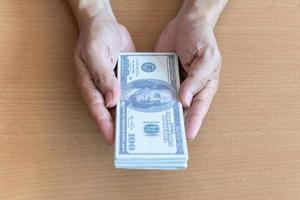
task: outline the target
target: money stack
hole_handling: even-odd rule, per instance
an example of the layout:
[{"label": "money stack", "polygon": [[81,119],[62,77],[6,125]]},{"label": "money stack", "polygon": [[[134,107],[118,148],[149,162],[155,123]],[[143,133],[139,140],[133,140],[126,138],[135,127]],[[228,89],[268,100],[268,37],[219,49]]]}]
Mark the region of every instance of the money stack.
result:
[{"label": "money stack", "polygon": [[116,114],[116,129],[115,152],[115,168],[138,169],[159,169],[164,170],[179,169],[183,169],[187,167],[188,154],[183,116],[182,106],[178,99],[178,92],[180,84],[179,74],[178,59],[175,53],[121,53],[119,57],[118,66],[118,78],[121,90],[121,98],[117,105]]}]

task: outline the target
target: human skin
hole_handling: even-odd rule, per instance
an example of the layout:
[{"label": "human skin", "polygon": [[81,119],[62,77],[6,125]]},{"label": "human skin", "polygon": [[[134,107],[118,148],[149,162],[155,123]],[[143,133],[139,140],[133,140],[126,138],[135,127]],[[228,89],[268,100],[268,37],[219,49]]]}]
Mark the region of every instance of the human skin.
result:
[{"label": "human skin", "polygon": [[179,97],[183,105],[187,110],[185,125],[187,138],[193,140],[198,133],[203,120],[207,113],[214,96],[215,96],[219,83],[219,79],[222,59],[221,60],[221,55],[214,32],[214,29],[220,15],[228,2],[227,0],[185,0],[183,3],[181,8],[176,17],[170,21],[162,32],[155,46],[155,51],[164,52],[176,52],[187,75],[185,79],[180,86]]},{"label": "human skin", "polygon": [[[74,55],[74,59],[76,67],[78,84],[84,100],[87,105],[90,114],[107,144],[113,144],[114,140],[114,118],[112,112],[120,97],[120,89],[114,71],[119,53],[122,52],[135,51],[135,47],[132,39],[126,27],[120,24],[114,16],[109,0],[67,0],[70,5],[78,23],[80,33]],[[228,0],[184,0],[181,8],[176,17],[168,24],[156,43],[155,51],[171,51],[177,53],[185,71],[187,76],[180,88],[180,99],[184,107],[187,107],[186,129],[187,139],[194,139],[208,110],[210,104],[217,89],[221,64],[221,55],[215,37],[213,30],[220,15]]]},{"label": "human skin", "polygon": [[114,69],[116,65],[119,53],[125,51],[136,51],[131,37],[126,27],[118,23],[112,11],[110,3],[108,0],[68,0],[79,25],[80,34],[74,54],[74,59],[76,67],[78,84],[84,100],[87,105],[90,114],[97,126],[98,130],[103,136],[104,139],[107,144],[112,144],[114,141],[114,118],[112,115],[112,109],[116,104],[120,96],[120,91],[118,82],[114,73]]}]

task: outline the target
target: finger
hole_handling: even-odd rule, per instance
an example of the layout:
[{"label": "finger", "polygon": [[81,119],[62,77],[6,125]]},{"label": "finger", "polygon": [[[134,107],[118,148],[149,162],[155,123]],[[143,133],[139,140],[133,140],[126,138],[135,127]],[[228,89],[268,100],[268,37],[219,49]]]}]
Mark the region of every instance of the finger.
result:
[{"label": "finger", "polygon": [[104,100],[102,94],[99,92],[94,83],[92,77],[91,77],[87,68],[80,58],[77,56],[75,56],[75,61],[77,72],[77,77],[79,85],[79,87],[85,102],[87,104],[89,112],[91,115],[94,121],[96,122],[98,130],[103,136],[107,144],[112,144],[114,140],[114,123],[112,118],[109,112],[105,106]]},{"label": "finger", "polygon": [[217,78],[215,79],[209,80],[203,90],[196,95],[193,99],[191,106],[187,113],[186,120],[186,133],[187,137],[189,140],[193,140],[196,136],[208,111],[211,103],[216,92],[218,87],[218,80]]},{"label": "finger", "polygon": [[93,73],[93,78],[95,83],[97,87],[104,96],[105,98],[105,106],[109,108],[111,108],[115,106],[120,96],[119,85],[117,78],[115,76],[114,71],[102,69],[101,68],[94,72]]},{"label": "finger", "polygon": [[211,48],[212,49],[207,49],[199,55],[196,56],[192,62],[190,67],[188,68],[187,75],[186,79],[183,82],[180,88],[180,99],[184,107],[190,107],[193,97],[203,89],[207,83],[207,82],[209,78],[213,73],[213,71],[217,68],[215,67],[220,65],[220,55],[217,49]]}]

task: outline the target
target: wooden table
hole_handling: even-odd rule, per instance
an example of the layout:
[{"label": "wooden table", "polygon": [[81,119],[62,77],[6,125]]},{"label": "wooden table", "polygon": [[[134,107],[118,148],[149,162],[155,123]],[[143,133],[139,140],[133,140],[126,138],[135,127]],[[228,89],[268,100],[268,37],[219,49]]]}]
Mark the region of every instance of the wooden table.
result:
[{"label": "wooden table", "polygon": [[[222,199],[231,200],[236,199],[291,200],[300,199],[300,8],[300,0],[275,1],[271,0],[256,0],[246,1],[232,0],[221,18],[216,31],[224,60],[221,83],[218,93],[197,139],[189,144],[190,161],[188,169],[183,171],[136,171],[116,170],[113,166],[113,148],[104,144],[88,114],[75,83],[75,75],[72,54],[78,34],[76,23],[65,1],[31,0],[22,1],[12,0],[2,0],[0,4],[0,200],[22,200],[54,199],[58,200],[95,199],[161,200],[172,199]],[[178,0],[113,0],[112,4],[119,21],[128,27],[139,51],[151,51],[157,37],[164,26],[176,14],[181,2]]]}]

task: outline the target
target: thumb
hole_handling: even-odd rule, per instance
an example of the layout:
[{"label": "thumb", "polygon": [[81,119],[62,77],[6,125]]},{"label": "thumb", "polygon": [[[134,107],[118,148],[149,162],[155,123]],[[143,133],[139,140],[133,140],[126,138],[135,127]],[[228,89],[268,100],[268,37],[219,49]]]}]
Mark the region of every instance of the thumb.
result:
[{"label": "thumb", "polygon": [[105,106],[110,108],[115,106],[120,96],[120,92],[119,85],[118,81],[115,75],[113,70],[116,64],[117,60],[117,53],[116,55],[112,57],[112,55],[108,55],[101,49],[98,50],[99,53],[95,53],[94,51],[89,53],[87,59],[86,58],[86,63],[88,66],[91,76],[92,80],[93,79],[96,86],[100,92],[101,92],[105,99]]},{"label": "thumb", "polygon": [[213,71],[213,67],[209,65],[213,64],[211,63],[205,59],[201,59],[201,57],[196,57],[192,63],[187,73],[187,77],[186,78],[181,85],[179,93],[180,93],[180,99],[184,107],[190,107],[193,97],[204,88],[207,83],[208,80]]},{"label": "thumb", "polygon": [[97,87],[98,88],[105,98],[105,105],[110,108],[115,106],[120,96],[119,85],[118,81],[115,75],[113,70],[105,68],[100,68],[94,72],[93,73],[92,75],[95,83]]}]

